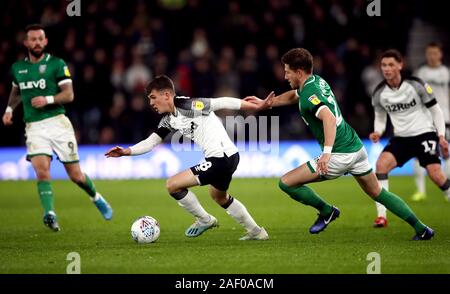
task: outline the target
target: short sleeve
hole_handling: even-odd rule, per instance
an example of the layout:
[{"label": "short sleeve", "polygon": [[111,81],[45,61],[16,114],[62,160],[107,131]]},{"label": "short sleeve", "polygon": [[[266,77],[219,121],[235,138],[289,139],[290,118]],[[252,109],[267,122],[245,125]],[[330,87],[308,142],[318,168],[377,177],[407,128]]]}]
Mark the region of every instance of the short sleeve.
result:
[{"label": "short sleeve", "polygon": [[211,111],[211,98],[193,98],[180,96],[176,96],[178,97],[175,97],[175,105],[178,109],[180,111],[185,115],[188,116],[192,116],[200,114],[205,115],[209,114]]},{"label": "short sleeve", "polygon": [[11,76],[12,82],[12,86],[14,87],[18,87],[18,83],[19,84],[16,78],[14,67],[14,64],[11,68],[10,74]]},{"label": "short sleeve", "polygon": [[437,102],[434,95],[432,87],[428,84],[424,82],[421,79],[417,78],[413,78],[415,79],[411,79],[411,85],[413,86],[417,93],[420,98],[427,108],[431,107],[432,106],[437,103]]},{"label": "short sleeve", "polygon": [[302,92],[302,96],[300,100],[302,101],[301,106],[302,110],[305,111],[310,112],[315,116],[316,116],[318,109],[324,106],[328,107],[325,102],[325,98],[321,95],[319,91],[309,91],[305,92]]},{"label": "short sleeve", "polygon": [[60,59],[56,62],[58,62],[56,72],[56,79],[59,86],[66,83],[71,82],[71,76],[70,71],[68,67],[65,62],[61,59]]}]

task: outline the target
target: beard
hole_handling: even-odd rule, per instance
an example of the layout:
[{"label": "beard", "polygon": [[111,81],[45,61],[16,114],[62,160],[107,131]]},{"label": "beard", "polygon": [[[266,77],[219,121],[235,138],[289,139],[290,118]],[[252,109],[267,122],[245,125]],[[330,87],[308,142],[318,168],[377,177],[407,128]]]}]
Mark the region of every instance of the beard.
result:
[{"label": "beard", "polygon": [[30,49],[28,50],[29,54],[33,55],[36,58],[40,58],[44,53],[44,51],[45,47],[38,49]]}]

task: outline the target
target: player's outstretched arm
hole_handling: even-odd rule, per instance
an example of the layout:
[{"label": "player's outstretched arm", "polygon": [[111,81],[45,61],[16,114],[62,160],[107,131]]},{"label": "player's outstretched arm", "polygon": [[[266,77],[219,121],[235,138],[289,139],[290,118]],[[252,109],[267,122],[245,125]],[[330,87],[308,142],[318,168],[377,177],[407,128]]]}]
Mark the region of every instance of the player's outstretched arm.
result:
[{"label": "player's outstretched arm", "polygon": [[284,93],[278,96],[275,96],[272,91],[265,100],[262,100],[255,96],[250,96],[245,98],[244,101],[252,103],[257,105],[258,106],[258,110],[264,110],[272,107],[276,107],[281,106],[294,104],[298,103],[298,98],[295,92],[297,92],[295,90],[291,90]]},{"label": "player's outstretched arm", "polygon": [[264,100],[262,100],[255,96],[249,96],[242,100],[241,105],[241,109],[244,110],[261,110],[268,109],[272,108],[274,102],[275,94],[273,90]]},{"label": "player's outstretched arm", "polygon": [[112,148],[104,154],[107,157],[115,157],[140,155],[146,153],[150,152],[156,146],[162,142],[162,138],[156,133],[152,133],[148,138],[130,147],[126,148],[118,146]]},{"label": "player's outstretched arm", "polygon": [[112,157],[116,157],[127,156],[131,155],[131,151],[130,148],[124,148],[119,146],[115,146],[106,152],[105,155],[107,158]]},{"label": "player's outstretched arm", "polygon": [[74,98],[73,87],[71,82],[70,82],[60,85],[61,92],[54,96],[38,96],[31,99],[31,103],[33,107],[37,108],[41,108],[49,104],[64,104],[72,102]]},{"label": "player's outstretched arm", "polygon": [[17,86],[13,86],[11,90],[8,102],[8,105],[2,118],[3,124],[6,126],[12,125],[13,123],[12,119],[13,115],[13,111],[17,106],[20,102],[20,94],[19,89]]},{"label": "player's outstretched arm", "polygon": [[[260,105],[256,103],[252,103],[245,100],[250,97],[246,97],[245,99],[241,99],[229,97],[220,97],[212,99],[208,99],[210,103],[210,107],[211,111],[214,111],[222,109],[241,110],[247,111],[248,110],[259,110]],[[268,105],[272,103],[271,99],[274,97],[274,93],[272,91],[265,100],[260,100],[264,102],[262,103],[267,103]],[[256,96],[251,96],[259,100]]]}]

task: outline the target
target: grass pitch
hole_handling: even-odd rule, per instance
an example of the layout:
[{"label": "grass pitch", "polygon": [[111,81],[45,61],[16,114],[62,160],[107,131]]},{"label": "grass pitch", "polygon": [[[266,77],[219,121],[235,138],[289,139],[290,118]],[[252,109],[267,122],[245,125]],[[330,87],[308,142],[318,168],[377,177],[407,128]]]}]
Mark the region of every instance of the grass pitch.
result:
[{"label": "grass pitch", "polygon": [[[0,273],[65,273],[68,265],[67,255],[71,252],[79,252],[81,259],[81,273],[359,273],[364,274],[369,263],[367,256],[371,251],[381,254],[381,273],[450,273],[450,203],[446,202],[439,189],[427,181],[428,199],[421,203],[411,203],[408,198],[414,191],[414,180],[409,177],[391,177],[390,186],[392,191],[402,196],[425,223],[435,229],[436,235],[432,241],[415,242],[410,240],[414,233],[410,226],[389,213],[389,227],[385,229],[375,229],[371,227],[375,214],[375,205],[360,189],[356,182],[348,176],[337,180],[310,185],[329,202],[341,208],[341,216],[319,235],[310,235],[308,229],[317,216],[315,210],[293,201],[277,187],[277,179],[234,179],[229,192],[244,203],[257,222],[266,228],[271,239],[263,242],[252,241],[248,242],[238,241],[245,231],[208,196],[208,187],[198,187],[193,189],[205,208],[219,219],[220,227],[209,231],[197,238],[185,238],[184,231],[194,220],[166,193],[164,180],[114,181],[95,181],[97,188],[113,206],[114,212],[113,220],[105,222],[83,191],[69,181],[53,181],[53,187],[56,197],[55,205],[62,230],[57,234],[44,227],[35,182],[0,182]],[[157,243],[144,245],[134,243],[130,235],[130,228],[133,221],[140,215],[154,216],[161,224],[161,236]]]}]

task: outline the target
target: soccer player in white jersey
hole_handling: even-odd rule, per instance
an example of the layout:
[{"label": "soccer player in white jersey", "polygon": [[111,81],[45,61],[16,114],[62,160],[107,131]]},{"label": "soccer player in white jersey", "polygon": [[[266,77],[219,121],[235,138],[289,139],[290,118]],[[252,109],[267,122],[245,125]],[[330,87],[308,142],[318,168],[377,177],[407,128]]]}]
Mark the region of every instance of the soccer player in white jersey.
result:
[{"label": "soccer player in white jersey", "polygon": [[229,215],[245,228],[247,232],[240,240],[267,240],[269,236],[264,228],[258,226],[242,203],[227,193],[233,174],[239,164],[239,155],[238,150],[228,136],[223,125],[213,111],[221,109],[247,110],[256,109],[254,104],[235,98],[225,97],[212,99],[206,98],[193,98],[176,96],[174,85],[171,79],[163,75],[157,77],[147,85],[146,90],[150,105],[157,112],[165,115],[161,120],[157,130],[146,139],[128,148],[124,148],[117,146],[109,150],[105,155],[109,157],[117,157],[131,155],[140,155],[151,151],[156,145],[160,144],[167,135],[173,131],[179,131],[186,137],[192,140],[200,146],[205,156],[206,161],[181,172],[171,177],[167,181],[166,186],[169,193],[178,203],[182,207],[196,218],[195,222],[186,230],[185,235],[189,237],[197,237],[210,228],[218,226],[218,220],[204,209],[193,192],[187,188],[199,185],[210,185],[210,194],[213,199],[226,210]]},{"label": "soccer player in white jersey", "polygon": [[[450,129],[450,110],[449,101],[450,97],[449,92],[450,75],[448,67],[444,66],[442,63],[443,53],[440,44],[433,42],[428,44],[425,50],[426,64],[422,66],[417,70],[416,75],[426,83],[431,86],[438,103],[439,104],[444,115],[446,130],[446,138],[448,141]],[[426,199],[425,184],[425,171],[416,159],[414,162],[414,173],[417,190],[410,198],[414,201],[420,201]],[[448,177],[450,176],[450,160],[447,156],[444,160],[444,170]]]},{"label": "soccer player in white jersey", "polygon": [[[372,99],[375,113],[374,132],[370,134],[370,139],[374,142],[378,142],[385,129],[388,114],[394,129],[394,137],[390,139],[389,143],[380,155],[376,163],[376,170],[377,176],[384,188],[388,190],[388,173],[397,166],[401,167],[409,160],[415,157],[419,160],[420,165],[426,169],[430,178],[444,193],[447,199],[450,199],[450,181],[441,169],[440,150],[444,156],[448,158],[448,143],[445,138],[445,121],[440,107],[435,98],[431,87],[418,78],[404,78],[401,74],[403,63],[402,55],[397,50],[391,49],[383,53],[381,61],[381,70],[385,79],[375,89]],[[374,224],[375,227],[387,227],[386,208],[381,204],[377,202],[377,210],[378,214]]]}]

